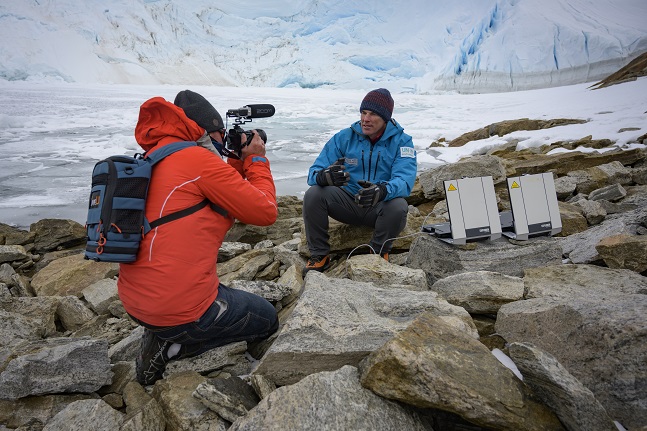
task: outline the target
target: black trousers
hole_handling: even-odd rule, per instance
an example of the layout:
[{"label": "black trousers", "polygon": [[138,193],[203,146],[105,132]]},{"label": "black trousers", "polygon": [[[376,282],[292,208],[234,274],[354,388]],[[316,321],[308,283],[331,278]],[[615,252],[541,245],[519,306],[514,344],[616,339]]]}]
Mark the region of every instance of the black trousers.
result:
[{"label": "black trousers", "polygon": [[329,239],[329,216],[337,221],[352,225],[374,227],[374,233],[369,245],[377,253],[388,253],[392,247],[393,241],[405,228],[407,219],[408,205],[405,199],[399,198],[380,202],[373,207],[363,208],[355,203],[354,197],[339,187],[329,186],[324,187],[316,185],[309,188],[305,193],[303,207],[303,214],[307,243],[312,256],[323,256],[329,254],[330,250]]}]

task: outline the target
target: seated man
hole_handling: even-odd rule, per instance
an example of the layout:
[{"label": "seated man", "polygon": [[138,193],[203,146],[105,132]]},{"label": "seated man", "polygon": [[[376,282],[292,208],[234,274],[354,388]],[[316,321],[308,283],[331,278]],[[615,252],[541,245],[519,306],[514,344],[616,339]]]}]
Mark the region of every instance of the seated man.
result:
[{"label": "seated man", "polygon": [[311,270],[323,271],[330,265],[329,224],[328,217],[347,224],[368,226],[374,228],[374,233],[369,245],[374,252],[387,259],[394,240],[406,226],[408,205],[404,198],[409,196],[415,181],[417,169],[417,161],[412,139],[392,117],[394,102],[388,90],[381,88],[369,92],[364,98],[360,106],[360,120],[334,135],[327,143],[309,170],[308,179],[309,188],[304,196],[303,213],[307,243],[311,256],[304,270],[304,274]]}]

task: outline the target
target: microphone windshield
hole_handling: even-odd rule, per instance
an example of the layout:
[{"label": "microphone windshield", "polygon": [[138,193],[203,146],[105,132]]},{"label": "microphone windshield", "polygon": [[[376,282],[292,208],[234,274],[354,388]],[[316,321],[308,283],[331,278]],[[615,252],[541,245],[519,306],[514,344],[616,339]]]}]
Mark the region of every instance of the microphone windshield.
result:
[{"label": "microphone windshield", "polygon": [[259,118],[272,117],[275,113],[275,107],[270,104],[252,104],[247,106],[250,110],[250,118]]}]

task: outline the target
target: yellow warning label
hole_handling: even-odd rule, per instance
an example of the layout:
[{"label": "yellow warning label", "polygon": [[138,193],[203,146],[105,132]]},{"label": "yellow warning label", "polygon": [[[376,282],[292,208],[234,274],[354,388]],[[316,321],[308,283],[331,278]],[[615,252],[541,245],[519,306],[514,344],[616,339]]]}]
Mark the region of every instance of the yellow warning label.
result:
[{"label": "yellow warning label", "polygon": [[515,189],[516,188],[520,188],[519,184],[515,181],[514,180],[511,186],[511,188]]},{"label": "yellow warning label", "polygon": [[449,188],[448,186],[448,191],[457,191],[457,188],[452,184],[450,184]]}]

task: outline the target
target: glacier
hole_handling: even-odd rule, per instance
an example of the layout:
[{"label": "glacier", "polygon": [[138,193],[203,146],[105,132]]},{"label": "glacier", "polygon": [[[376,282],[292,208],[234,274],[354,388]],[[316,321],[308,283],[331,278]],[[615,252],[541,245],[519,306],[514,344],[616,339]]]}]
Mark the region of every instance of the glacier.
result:
[{"label": "glacier", "polygon": [[172,84],[248,87],[285,87],[347,89],[368,89],[387,85],[392,91],[427,94],[451,91],[466,93],[514,91],[596,81],[620,68],[647,49],[647,3],[643,0],[468,0],[452,3],[436,0],[411,0],[407,2],[341,0],[251,1],[246,2],[197,0],[178,2],[166,0],[114,0],[110,2],[79,2],[75,0],[5,0],[0,5],[0,79],[11,81],[38,81],[89,84]]}]

